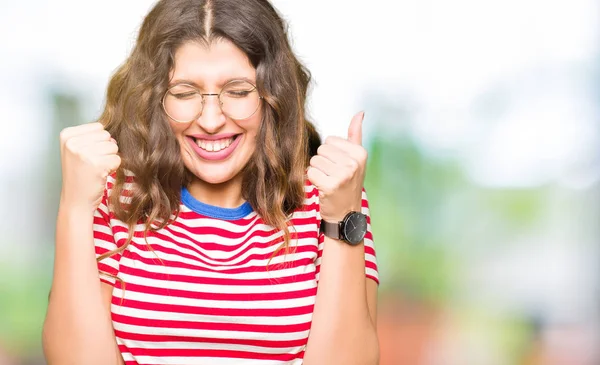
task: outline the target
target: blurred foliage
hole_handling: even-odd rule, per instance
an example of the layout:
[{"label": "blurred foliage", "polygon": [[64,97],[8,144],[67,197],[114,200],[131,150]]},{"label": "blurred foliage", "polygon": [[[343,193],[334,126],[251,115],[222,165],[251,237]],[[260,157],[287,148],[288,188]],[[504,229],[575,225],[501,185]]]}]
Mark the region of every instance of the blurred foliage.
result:
[{"label": "blurred foliage", "polygon": [[19,358],[24,359],[39,358],[41,354],[41,328],[45,315],[51,278],[48,274],[52,272],[49,263],[51,263],[51,256],[47,262],[27,268],[21,267],[0,266],[0,302],[0,343],[8,350]]},{"label": "blurred foliage", "polygon": [[549,192],[542,188],[520,189],[499,189],[476,186],[466,175],[459,161],[452,157],[441,157],[430,154],[416,143],[409,134],[398,129],[389,128],[389,123],[380,123],[370,143],[367,173],[365,184],[369,198],[378,258],[383,277],[382,290],[400,291],[424,301],[445,302],[454,290],[460,265],[464,264],[461,254],[470,249],[479,250],[494,246],[503,239],[510,243],[510,238],[534,228],[545,218],[544,213]]},{"label": "blurred foliage", "polygon": [[449,291],[451,267],[452,263],[444,246],[445,233],[447,222],[443,221],[446,198],[451,191],[460,185],[461,177],[460,171],[454,163],[446,163],[430,160],[406,135],[377,132],[371,143],[366,183],[373,220],[373,228],[383,277],[382,288],[393,288],[425,298],[437,301],[443,299]]},{"label": "blurred foliage", "polygon": [[51,133],[47,137],[47,148],[34,173],[34,180],[43,182],[35,191],[31,191],[30,198],[38,202],[37,208],[42,219],[35,227],[34,231],[29,233],[33,235],[34,242],[21,242],[20,237],[14,237],[14,242],[21,246],[14,248],[17,254],[29,253],[29,257],[19,257],[13,260],[0,260],[0,351],[4,346],[14,357],[36,363],[36,359],[41,359],[41,330],[46,311],[47,301],[52,278],[53,251],[55,227],[55,218],[59,203],[61,184],[61,172],[59,134],[63,128],[81,123],[83,119],[80,110],[80,100],[73,94],[57,89],[50,89],[48,93],[47,102],[53,112]]}]

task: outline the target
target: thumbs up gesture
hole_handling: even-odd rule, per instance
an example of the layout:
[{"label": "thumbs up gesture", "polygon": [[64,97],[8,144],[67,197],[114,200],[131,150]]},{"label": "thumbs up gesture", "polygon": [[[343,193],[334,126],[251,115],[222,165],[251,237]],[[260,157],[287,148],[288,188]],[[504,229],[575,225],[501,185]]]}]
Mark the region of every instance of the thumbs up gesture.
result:
[{"label": "thumbs up gesture", "polygon": [[319,189],[320,210],[322,219],[331,222],[340,222],[348,212],[361,210],[363,184],[365,175],[367,156],[367,151],[362,145],[362,122],[364,118],[364,112],[360,112],[353,117],[349,126],[347,139],[331,136],[326,138],[324,142],[318,149],[317,154],[311,158],[307,173],[309,181]]}]

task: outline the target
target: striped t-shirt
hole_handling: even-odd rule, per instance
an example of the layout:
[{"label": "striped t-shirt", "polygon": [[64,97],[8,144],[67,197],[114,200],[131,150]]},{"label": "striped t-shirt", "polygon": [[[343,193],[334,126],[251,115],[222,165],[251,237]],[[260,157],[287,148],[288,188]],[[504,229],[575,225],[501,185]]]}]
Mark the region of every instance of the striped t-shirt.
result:
[{"label": "striped t-shirt", "polygon": [[[305,203],[290,218],[293,225],[291,251],[272,256],[283,241],[283,233],[266,224],[247,202],[234,209],[207,205],[195,199],[184,187],[181,192],[180,213],[173,223],[156,232],[149,232],[147,237],[148,247],[143,237],[144,224],[138,224],[132,241],[123,252],[102,260],[98,265],[99,270],[118,277],[124,284],[106,275],[100,274],[101,281],[114,286],[111,311],[116,340],[126,364],[211,364],[301,364],[309,333],[319,274],[320,258],[323,246],[323,235],[319,233],[320,220],[318,190],[308,181],[305,186]],[[128,229],[107,207],[108,197],[115,181],[114,176],[109,176],[103,200],[94,216],[94,236],[96,256],[123,245],[128,236]],[[368,231],[364,241],[366,277],[379,282],[369,217]],[[363,192],[362,213],[369,213],[367,199]],[[131,187],[131,176],[125,188]]]}]

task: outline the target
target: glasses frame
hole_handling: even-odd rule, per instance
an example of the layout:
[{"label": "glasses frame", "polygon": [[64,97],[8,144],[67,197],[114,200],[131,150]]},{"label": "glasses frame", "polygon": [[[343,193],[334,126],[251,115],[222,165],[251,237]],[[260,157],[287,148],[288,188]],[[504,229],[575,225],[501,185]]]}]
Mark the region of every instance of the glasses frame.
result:
[{"label": "glasses frame", "polygon": [[[235,120],[245,120],[253,116],[260,108],[263,97],[259,93],[259,101],[255,110],[248,116],[244,118],[233,118],[227,113],[223,110],[223,103],[221,99],[221,95],[228,85],[237,82],[245,82],[253,86],[252,91],[256,91],[258,94],[257,86],[251,82],[247,80],[241,79],[236,79],[227,82],[221,89],[220,93],[201,93],[199,89],[192,85],[185,83],[180,83],[173,85],[167,89],[163,97],[161,102],[162,108],[166,115],[171,119],[178,123],[190,123],[197,119],[201,116],[204,109],[205,96],[217,96],[219,104],[219,107],[222,113],[229,118]],[[168,94],[170,90],[178,86],[186,86],[191,88],[197,91],[200,95],[202,99],[201,103],[202,107],[199,113],[192,118],[191,120],[187,121],[182,121],[174,118],[169,114],[165,105],[165,101]]]}]

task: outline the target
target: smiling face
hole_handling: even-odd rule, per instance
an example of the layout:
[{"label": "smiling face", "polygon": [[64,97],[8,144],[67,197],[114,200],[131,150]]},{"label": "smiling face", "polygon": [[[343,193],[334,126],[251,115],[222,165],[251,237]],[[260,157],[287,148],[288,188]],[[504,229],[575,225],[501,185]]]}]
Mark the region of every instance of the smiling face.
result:
[{"label": "smiling face", "polygon": [[[193,120],[184,124],[173,112],[168,118],[172,129],[181,146],[181,153],[184,164],[195,177],[192,186],[209,188],[213,185],[237,183],[241,187],[241,172],[252,156],[256,147],[256,138],[262,119],[262,112],[260,107],[247,119],[234,119],[223,113],[217,96],[205,96],[201,113]],[[245,54],[231,42],[227,40],[219,40],[208,46],[194,42],[186,42],[176,51],[174,68],[171,72],[169,86],[173,92],[166,94],[178,105],[194,105],[194,101],[188,99],[192,97],[200,98],[199,94],[194,94],[195,89],[204,94],[218,94],[225,88],[232,91],[229,96],[222,95],[221,100],[227,103],[228,97],[236,104],[241,91],[248,92],[248,88],[238,87],[241,83],[231,80],[246,80],[256,86],[256,71]],[[199,98],[195,104],[201,103]]]}]

